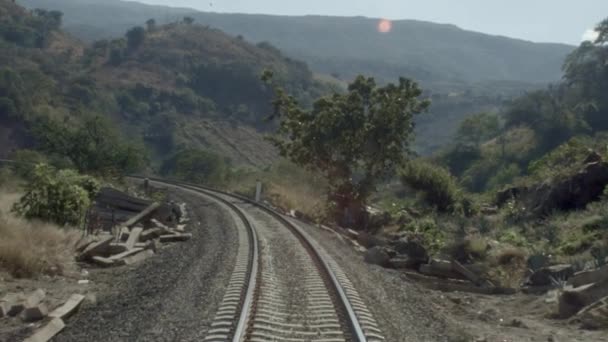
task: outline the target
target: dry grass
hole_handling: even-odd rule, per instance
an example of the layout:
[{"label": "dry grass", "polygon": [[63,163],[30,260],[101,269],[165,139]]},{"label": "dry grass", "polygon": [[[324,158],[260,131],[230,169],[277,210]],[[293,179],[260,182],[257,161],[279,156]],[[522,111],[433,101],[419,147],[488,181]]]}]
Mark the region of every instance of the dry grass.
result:
[{"label": "dry grass", "polygon": [[309,218],[318,221],[322,219],[325,212],[325,200],[322,192],[312,188],[305,184],[291,184],[271,183],[268,187],[268,196],[274,204],[286,211],[294,209],[299,211]]},{"label": "dry grass", "polygon": [[19,194],[7,192],[0,190],[0,270],[5,271],[17,278],[32,278],[43,274],[50,275],[59,275],[67,273],[75,269],[73,254],[73,248],[80,236],[79,232],[51,224],[33,221],[27,221],[16,217],[10,213],[10,209],[15,201],[19,199]]}]

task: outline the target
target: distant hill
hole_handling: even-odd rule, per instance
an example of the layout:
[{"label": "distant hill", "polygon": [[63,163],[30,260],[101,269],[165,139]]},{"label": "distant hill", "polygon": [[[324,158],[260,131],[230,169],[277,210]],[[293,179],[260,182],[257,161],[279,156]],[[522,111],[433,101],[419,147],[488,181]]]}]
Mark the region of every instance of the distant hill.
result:
[{"label": "distant hill", "polygon": [[5,156],[12,149],[35,144],[28,135],[28,126],[43,117],[64,122],[78,122],[83,115],[98,114],[111,118],[131,139],[144,142],[152,153],[153,161],[161,161],[180,148],[199,148],[213,151],[229,159],[236,165],[251,166],[265,166],[277,158],[277,153],[262,137],[268,127],[263,120],[271,111],[271,94],[258,79],[263,69],[271,69],[278,80],[300,99],[305,102],[326,92],[326,86],[313,78],[313,74],[304,63],[287,58],[274,48],[263,45],[259,47],[215,29],[185,22],[151,25],[130,31],[127,38],[98,41],[90,45],[77,41],[61,31],[61,13],[42,11],[28,12],[8,0],[0,0],[0,46],[3,52],[0,58],[0,129],[2,133],[0,156]]},{"label": "distant hill", "polygon": [[267,41],[293,57],[304,60],[316,71],[349,79],[360,73],[370,74],[385,80],[394,80],[399,75],[415,78],[430,86],[439,82],[518,81],[532,83],[554,82],[560,79],[562,60],[574,47],[561,44],[541,44],[463,30],[455,26],[408,20],[394,21],[392,33],[380,34],[376,31],[377,19],[315,16],[281,16],[210,13],[114,0],[20,0],[25,6],[57,9],[65,12],[65,29],[86,40],[121,36],[127,28],[141,23],[150,18],[156,18],[159,22],[172,21],[187,15],[192,17],[199,23],[220,29],[232,35],[241,35],[248,40],[255,42]]}]

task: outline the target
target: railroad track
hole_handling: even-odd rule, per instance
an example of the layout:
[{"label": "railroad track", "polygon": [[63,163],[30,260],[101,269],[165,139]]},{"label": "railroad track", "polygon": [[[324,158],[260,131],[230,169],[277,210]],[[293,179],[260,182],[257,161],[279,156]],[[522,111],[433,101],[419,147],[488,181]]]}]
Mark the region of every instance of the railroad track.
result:
[{"label": "railroad track", "polygon": [[149,179],[154,183],[172,186],[185,191],[194,192],[219,204],[233,216],[238,232],[238,243],[237,260],[221,304],[204,341],[262,342],[279,341],[283,342],[316,341],[334,342],[353,341],[385,341],[372,315],[348,278],[333,259],[300,228],[289,219],[267,207],[242,197],[195,185],[158,179]]}]

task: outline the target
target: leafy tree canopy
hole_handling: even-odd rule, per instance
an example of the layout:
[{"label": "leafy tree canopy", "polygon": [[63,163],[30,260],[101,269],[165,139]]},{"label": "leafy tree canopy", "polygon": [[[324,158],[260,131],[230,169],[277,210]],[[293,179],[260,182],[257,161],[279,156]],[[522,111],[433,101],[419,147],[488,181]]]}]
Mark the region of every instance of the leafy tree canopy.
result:
[{"label": "leafy tree canopy", "polygon": [[[272,117],[280,121],[277,134],[270,139],[279,150],[281,154],[297,164],[322,173],[328,178],[330,186],[330,197],[336,205],[337,213],[342,213],[347,207],[353,210],[355,222],[361,219],[356,213],[360,212],[367,198],[375,189],[375,185],[381,178],[394,172],[395,168],[404,164],[412,153],[410,145],[413,136],[414,116],[425,111],[431,102],[421,99],[422,91],[416,83],[401,77],[398,84],[389,84],[383,87],[377,86],[373,78],[359,77],[350,84],[346,93],[335,93],[330,96],[317,99],[311,109],[302,109],[293,96],[289,95],[279,86],[273,85],[276,97],[273,103],[276,112]],[[272,73],[265,72],[262,78],[272,85]]]}]

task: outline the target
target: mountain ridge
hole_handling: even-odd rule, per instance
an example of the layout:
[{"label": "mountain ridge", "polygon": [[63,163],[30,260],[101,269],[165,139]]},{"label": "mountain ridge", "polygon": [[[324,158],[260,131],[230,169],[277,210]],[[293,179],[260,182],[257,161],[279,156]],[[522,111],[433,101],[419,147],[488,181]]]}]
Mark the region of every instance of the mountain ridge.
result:
[{"label": "mountain ridge", "polygon": [[[131,27],[142,23],[151,18],[155,18],[161,22],[170,21],[186,16],[192,17],[199,23],[217,28],[231,35],[240,36],[255,43],[266,41],[274,45],[291,57],[303,60],[314,70],[322,73],[338,75],[341,79],[350,80],[360,73],[372,75],[384,81],[392,80],[399,76],[409,76],[431,86],[440,81],[460,83],[494,80],[505,80],[538,83],[556,82],[561,78],[561,62],[575,47],[559,43],[539,43],[518,39],[466,30],[452,24],[438,23],[410,19],[394,20],[392,33],[380,34],[375,30],[379,19],[364,17],[344,17],[313,15],[299,16],[285,16],[254,14],[233,14],[199,11],[186,8],[176,8],[115,0],[98,5],[92,1],[60,0],[23,0],[19,2],[31,7],[57,8],[66,14],[66,29],[86,40],[115,37]],[[98,18],[109,18],[105,23]],[[96,15],[87,14],[87,8]]]}]

